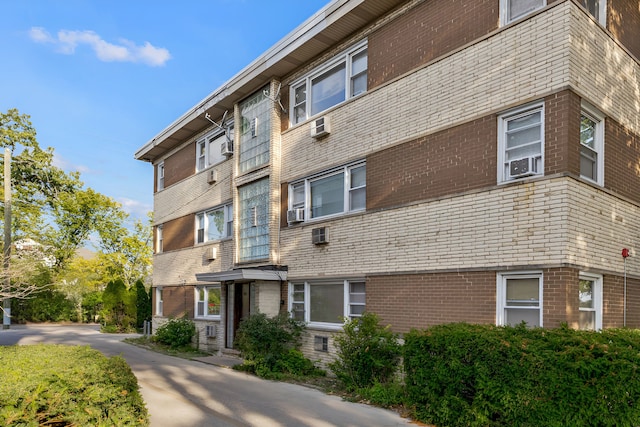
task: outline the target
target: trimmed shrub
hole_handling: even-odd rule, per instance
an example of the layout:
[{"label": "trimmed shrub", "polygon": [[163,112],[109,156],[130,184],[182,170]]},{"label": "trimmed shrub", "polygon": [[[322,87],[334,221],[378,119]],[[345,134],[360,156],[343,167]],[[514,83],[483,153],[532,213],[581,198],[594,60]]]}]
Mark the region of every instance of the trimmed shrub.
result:
[{"label": "trimmed shrub", "polygon": [[277,378],[282,374],[302,376],[307,375],[324,375],[323,371],[317,369],[311,361],[305,358],[299,350],[301,336],[305,329],[304,323],[289,317],[287,313],[283,313],[271,318],[262,313],[258,313],[250,316],[242,321],[237,332],[235,343],[245,361],[239,369],[252,372],[259,376],[267,378]]},{"label": "trimmed shrub", "polygon": [[196,332],[195,322],[186,318],[181,318],[179,319],[170,319],[164,324],[157,328],[154,338],[155,341],[173,348],[183,347],[191,344],[192,340]]},{"label": "trimmed shrub", "polygon": [[401,354],[401,347],[398,341],[398,336],[387,327],[380,326],[378,316],[372,313],[365,313],[362,317],[349,320],[345,323],[343,330],[335,335],[334,339],[337,350],[337,356],[335,361],[329,364],[329,367],[348,390],[355,390],[370,387],[377,383],[387,383],[392,379],[398,368]]},{"label": "trimmed shrub", "polygon": [[0,346],[0,379],[0,426],[148,426],[149,418],[145,405],[139,392],[137,380],[124,359],[118,356],[108,358],[88,346],[40,345],[24,346]]},{"label": "trimmed shrub", "polygon": [[500,327],[489,325],[450,324],[431,327],[425,331],[413,331],[405,336],[404,356],[407,394],[417,419],[438,425],[457,426],[565,426],[570,425],[635,426],[640,424],[640,376],[639,367],[640,337],[637,331],[625,330],[607,330],[600,332],[579,331],[566,328],[552,329],[527,329],[524,325],[516,327]]}]

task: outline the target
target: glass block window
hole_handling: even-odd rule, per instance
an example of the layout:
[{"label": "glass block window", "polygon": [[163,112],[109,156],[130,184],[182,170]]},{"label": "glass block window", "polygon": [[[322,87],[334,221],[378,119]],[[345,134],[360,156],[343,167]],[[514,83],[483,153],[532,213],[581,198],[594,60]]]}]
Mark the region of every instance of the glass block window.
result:
[{"label": "glass block window", "polygon": [[269,255],[269,179],[265,178],[243,186],[238,188],[239,207],[238,216],[239,224],[237,225],[239,234],[239,261],[244,262],[256,260],[268,259]]},{"label": "glass block window", "polygon": [[240,104],[241,119],[240,130],[239,163],[239,168],[241,173],[266,164],[269,162],[271,125],[270,116],[270,101],[264,93],[268,94],[268,88],[259,91],[248,99]]}]

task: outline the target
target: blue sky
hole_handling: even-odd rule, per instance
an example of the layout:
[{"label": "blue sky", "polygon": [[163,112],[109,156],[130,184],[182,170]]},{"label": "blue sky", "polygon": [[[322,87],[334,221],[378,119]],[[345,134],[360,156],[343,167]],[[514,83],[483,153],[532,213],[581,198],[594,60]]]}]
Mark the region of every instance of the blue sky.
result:
[{"label": "blue sky", "polygon": [[134,153],[167,126],[329,2],[329,0],[154,0],[0,0],[0,112],[16,107],[21,113],[30,115],[41,147],[54,147],[56,165],[67,171],[79,171],[85,185],[120,202],[133,218],[143,218],[152,208],[152,165],[132,159]]}]

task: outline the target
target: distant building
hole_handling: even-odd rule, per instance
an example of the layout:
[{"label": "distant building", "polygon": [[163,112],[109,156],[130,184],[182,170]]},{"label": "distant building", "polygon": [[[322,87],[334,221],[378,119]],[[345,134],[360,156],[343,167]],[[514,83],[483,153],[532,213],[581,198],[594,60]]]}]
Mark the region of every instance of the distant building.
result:
[{"label": "distant building", "polygon": [[[374,311],[398,333],[446,322],[517,324],[524,321],[531,326],[595,329],[624,326],[640,327],[640,262],[637,258],[640,223],[640,16],[637,0],[480,0],[476,1],[334,0],[140,148],[135,158],[153,163],[155,174],[154,324],[185,314],[199,323],[201,345],[213,350],[231,349],[240,320],[252,313],[287,313],[308,323],[304,352],[314,360],[329,360],[334,349],[332,334],[341,329],[342,319]],[[623,247],[632,253],[625,263]]]}]

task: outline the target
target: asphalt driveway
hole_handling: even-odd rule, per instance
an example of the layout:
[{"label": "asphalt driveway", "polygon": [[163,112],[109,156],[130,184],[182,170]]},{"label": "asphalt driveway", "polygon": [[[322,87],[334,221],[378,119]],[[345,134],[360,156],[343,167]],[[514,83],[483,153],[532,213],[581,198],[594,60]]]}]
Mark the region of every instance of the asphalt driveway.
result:
[{"label": "asphalt driveway", "polygon": [[123,335],[101,334],[96,326],[13,326],[8,330],[0,330],[0,345],[47,343],[78,345],[89,345],[107,355],[120,355],[126,359],[138,379],[142,394],[149,410],[153,427],[226,427],[230,426],[291,427],[387,427],[404,426],[412,424],[394,412],[361,404],[351,403],[310,388],[291,384],[263,380],[247,374],[200,361],[191,361],[151,352],[122,342],[124,338],[138,335]]}]

